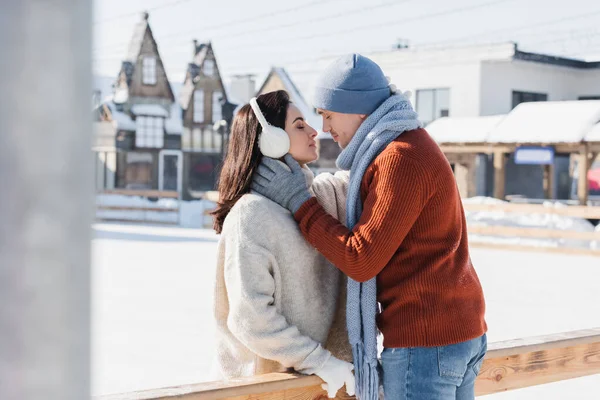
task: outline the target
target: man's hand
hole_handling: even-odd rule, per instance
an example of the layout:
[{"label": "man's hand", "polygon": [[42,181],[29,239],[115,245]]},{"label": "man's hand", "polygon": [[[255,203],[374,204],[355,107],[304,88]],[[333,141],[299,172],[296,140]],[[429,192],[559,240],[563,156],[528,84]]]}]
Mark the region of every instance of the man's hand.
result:
[{"label": "man's hand", "polygon": [[295,214],[301,206],[312,197],[309,191],[305,176],[300,165],[289,153],[284,158],[289,169],[282,163],[276,160],[264,156],[262,161],[253,177],[253,181],[251,187],[253,190],[286,208]]}]

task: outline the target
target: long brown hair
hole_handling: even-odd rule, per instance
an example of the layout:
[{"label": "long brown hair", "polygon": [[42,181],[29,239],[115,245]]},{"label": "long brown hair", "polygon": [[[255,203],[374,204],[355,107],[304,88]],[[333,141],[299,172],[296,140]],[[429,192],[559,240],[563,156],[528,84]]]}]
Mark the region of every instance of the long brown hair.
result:
[{"label": "long brown hair", "polygon": [[[221,233],[225,219],[236,202],[245,194],[249,192],[253,175],[262,160],[262,155],[259,149],[259,135],[262,131],[259,122],[249,104],[245,104],[237,113],[232,124],[227,155],[220,173],[218,188],[219,198],[216,209],[211,214],[214,218],[213,227],[217,233]],[[285,122],[290,101],[289,95],[285,91],[281,90],[264,94],[257,97],[257,102],[268,123],[279,128],[285,129]]]}]

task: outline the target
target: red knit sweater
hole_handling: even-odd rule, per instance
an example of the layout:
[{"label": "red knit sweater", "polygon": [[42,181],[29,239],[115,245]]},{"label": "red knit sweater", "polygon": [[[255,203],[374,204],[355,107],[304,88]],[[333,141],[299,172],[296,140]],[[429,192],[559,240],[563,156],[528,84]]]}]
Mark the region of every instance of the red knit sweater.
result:
[{"label": "red knit sweater", "polygon": [[403,133],[376,158],[364,174],[361,185],[363,211],[359,221],[351,231],[325,212],[315,198],[306,202],[294,215],[304,236],[318,251],[350,277],[361,282],[377,277],[378,300],[383,308],[376,322],[384,337],[384,347],[425,347],[449,345],[469,340],[482,335],[488,330],[484,319],[485,304],[481,286],[469,256],[466,221],[460,197],[450,165],[437,145],[425,130],[419,129]]}]

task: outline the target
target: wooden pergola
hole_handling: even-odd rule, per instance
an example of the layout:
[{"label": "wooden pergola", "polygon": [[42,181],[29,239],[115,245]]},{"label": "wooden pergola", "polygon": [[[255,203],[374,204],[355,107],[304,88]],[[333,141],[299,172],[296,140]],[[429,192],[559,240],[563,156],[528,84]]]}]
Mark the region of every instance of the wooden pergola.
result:
[{"label": "wooden pergola", "polygon": [[[472,197],[476,195],[476,186],[475,175],[477,155],[482,154],[493,155],[494,175],[494,198],[504,199],[505,193],[505,185],[506,163],[509,155],[515,152],[517,148],[526,146],[539,147],[553,147],[557,153],[569,154],[578,160],[578,188],[577,192],[580,204],[587,204],[589,193],[587,175],[592,163],[600,153],[600,142],[558,143],[525,142],[523,143],[439,143],[440,147],[451,164],[455,164],[455,175],[462,197]],[[554,183],[553,165],[544,165],[544,187],[547,199],[552,198]]]},{"label": "wooden pergola", "polygon": [[[508,156],[515,152],[520,148],[531,147],[539,149],[552,148],[557,154],[569,154],[572,160],[578,160],[578,188],[577,192],[580,204],[586,205],[589,197],[587,175],[592,163],[600,152],[600,101],[562,101],[548,102],[522,103],[506,115],[463,118],[451,117],[440,118],[432,123],[426,128],[438,143],[448,159],[454,166],[456,178],[462,197],[472,197],[476,195],[476,157],[481,154],[493,155],[494,179],[494,197],[501,199],[505,198],[506,167]],[[544,186],[545,198],[552,199],[554,191],[554,164],[544,165]]]}]

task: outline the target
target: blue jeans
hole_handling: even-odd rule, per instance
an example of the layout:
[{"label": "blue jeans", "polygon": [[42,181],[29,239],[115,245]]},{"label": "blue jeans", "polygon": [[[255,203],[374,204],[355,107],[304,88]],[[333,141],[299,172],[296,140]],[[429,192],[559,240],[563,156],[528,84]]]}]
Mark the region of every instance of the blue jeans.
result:
[{"label": "blue jeans", "polygon": [[474,400],[474,384],[487,350],[487,336],[483,336],[469,341],[451,345],[438,347],[394,348],[385,348],[381,356],[383,375],[383,387],[386,400]]}]

